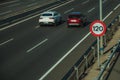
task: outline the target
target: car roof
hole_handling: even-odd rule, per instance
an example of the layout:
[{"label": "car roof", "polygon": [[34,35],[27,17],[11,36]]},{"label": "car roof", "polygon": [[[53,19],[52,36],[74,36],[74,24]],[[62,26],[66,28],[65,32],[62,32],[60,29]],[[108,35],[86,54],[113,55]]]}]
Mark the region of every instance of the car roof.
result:
[{"label": "car roof", "polygon": [[71,12],[70,15],[77,15],[81,14],[81,12]]},{"label": "car roof", "polygon": [[57,12],[55,11],[45,11],[47,12],[43,12],[42,14],[49,13],[53,14]]}]

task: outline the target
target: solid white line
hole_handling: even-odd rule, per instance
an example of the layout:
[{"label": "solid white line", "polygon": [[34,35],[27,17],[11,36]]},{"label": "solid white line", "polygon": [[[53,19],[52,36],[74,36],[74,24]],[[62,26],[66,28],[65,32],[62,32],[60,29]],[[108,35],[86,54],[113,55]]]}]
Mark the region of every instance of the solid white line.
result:
[{"label": "solid white line", "polygon": [[[36,15],[28,18],[15,23],[5,27],[1,28],[0,31],[2,31],[8,28],[12,28],[11,27],[21,23],[31,19],[40,15],[40,13]],[[53,10],[60,7],[65,5],[69,3],[75,1],[73,0],[67,2],[63,4],[62,4],[59,6],[49,9],[49,10]]]},{"label": "solid white line", "polygon": [[89,2],[89,0],[86,1],[81,4],[85,4]]},{"label": "solid white line", "polygon": [[27,53],[31,52],[31,51],[39,46],[47,41],[49,39],[46,39],[44,40],[33,47],[26,51]]},{"label": "solid white line", "polygon": [[104,22],[106,18],[110,16],[113,12],[112,10],[103,20]]},{"label": "solid white line", "polygon": [[73,10],[75,8],[72,8],[68,10],[63,13],[65,14]]},{"label": "solid white line", "polygon": [[92,8],[88,11],[88,13],[92,12],[95,8],[96,7]]},{"label": "solid white line", "polygon": [[13,38],[10,39],[0,44],[0,46],[1,46],[15,39]]},{"label": "solid white line", "polygon": [[[104,22],[106,18],[110,16],[113,12],[112,10],[103,20]],[[120,5],[119,3],[113,10],[116,10]]]},{"label": "solid white line", "polygon": [[9,11],[8,11],[1,13],[0,14],[1,15],[2,15],[12,12],[10,9]]},{"label": "solid white line", "polygon": [[50,68],[39,80],[43,80],[55,67],[68,56],[75,48],[87,38],[90,34],[90,32],[85,36],[73,47],[61,58],[55,63],[55,65]]},{"label": "solid white line", "polygon": [[5,5],[6,4],[18,2],[20,0],[13,0],[15,1],[11,1],[0,4],[1,5]]},{"label": "solid white line", "polygon": [[119,4],[113,9],[116,10],[120,5],[120,4]]}]

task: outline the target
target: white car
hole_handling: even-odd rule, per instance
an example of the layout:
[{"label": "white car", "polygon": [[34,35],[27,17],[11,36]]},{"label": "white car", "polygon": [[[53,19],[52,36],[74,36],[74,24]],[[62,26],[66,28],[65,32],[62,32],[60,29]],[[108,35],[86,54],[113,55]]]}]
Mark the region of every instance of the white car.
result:
[{"label": "white car", "polygon": [[42,13],[41,14],[39,19],[39,23],[40,27],[42,25],[55,25],[55,26],[59,23],[60,23],[62,19],[61,14],[55,11],[47,11]]}]

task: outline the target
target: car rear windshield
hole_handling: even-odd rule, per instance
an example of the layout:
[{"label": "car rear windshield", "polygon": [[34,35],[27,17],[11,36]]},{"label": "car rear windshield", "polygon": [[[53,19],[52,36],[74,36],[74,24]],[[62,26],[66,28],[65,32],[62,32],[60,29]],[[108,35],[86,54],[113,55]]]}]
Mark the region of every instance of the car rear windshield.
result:
[{"label": "car rear windshield", "polygon": [[40,15],[42,16],[52,16],[52,14],[48,13],[44,14]]},{"label": "car rear windshield", "polygon": [[67,17],[72,18],[80,18],[82,16],[78,15],[70,15]]}]

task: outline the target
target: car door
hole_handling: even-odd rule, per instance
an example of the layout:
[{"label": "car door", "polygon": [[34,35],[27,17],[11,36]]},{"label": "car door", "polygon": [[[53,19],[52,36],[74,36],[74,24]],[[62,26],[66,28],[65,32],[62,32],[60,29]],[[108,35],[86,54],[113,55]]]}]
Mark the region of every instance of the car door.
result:
[{"label": "car door", "polygon": [[55,11],[54,16],[55,22],[58,22],[58,17],[56,12]]},{"label": "car door", "polygon": [[60,22],[61,18],[61,17],[60,13],[55,12],[57,13],[55,14],[57,19],[57,22]]}]

